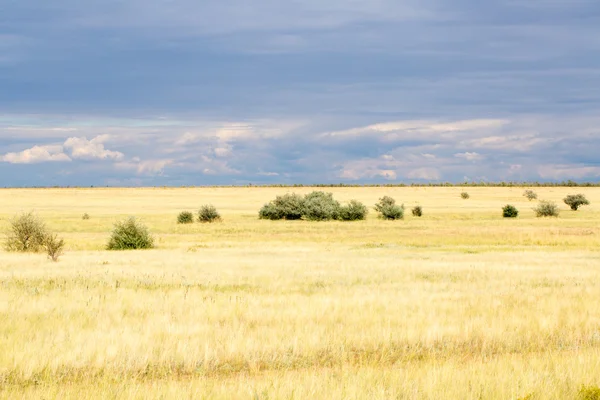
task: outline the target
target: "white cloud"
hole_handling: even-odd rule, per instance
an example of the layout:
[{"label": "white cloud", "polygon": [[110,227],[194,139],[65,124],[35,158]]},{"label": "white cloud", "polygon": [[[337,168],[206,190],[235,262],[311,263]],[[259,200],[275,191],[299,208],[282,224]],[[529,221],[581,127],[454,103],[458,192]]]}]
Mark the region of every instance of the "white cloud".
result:
[{"label": "white cloud", "polygon": [[440,174],[438,170],[434,168],[418,168],[407,172],[406,177],[410,179],[431,180],[438,180],[441,178]]},{"label": "white cloud", "polygon": [[544,179],[578,179],[586,177],[600,177],[600,167],[586,166],[562,165],[542,165],[537,168],[539,176]]},{"label": "white cloud", "polygon": [[170,159],[146,160],[140,160],[137,156],[130,161],[120,162],[115,164],[115,168],[126,170],[131,170],[135,171],[139,175],[163,175],[165,167],[174,164],[174,160]]},{"label": "white cloud", "polygon": [[20,152],[8,153],[1,157],[1,160],[8,163],[17,164],[30,164],[46,162],[66,162],[71,161],[70,157],[63,153],[63,149],[62,146],[35,146]]},{"label": "white cloud", "polygon": [[462,153],[457,153],[453,155],[457,158],[461,158],[470,161],[476,161],[484,159],[484,156],[476,152],[466,152]]},{"label": "white cloud", "polygon": [[107,150],[104,145],[104,142],[110,138],[108,135],[100,135],[91,140],[84,137],[72,137],[67,139],[64,144],[64,147],[69,150],[73,159],[90,160],[121,160],[124,158],[124,154],[120,152]]}]

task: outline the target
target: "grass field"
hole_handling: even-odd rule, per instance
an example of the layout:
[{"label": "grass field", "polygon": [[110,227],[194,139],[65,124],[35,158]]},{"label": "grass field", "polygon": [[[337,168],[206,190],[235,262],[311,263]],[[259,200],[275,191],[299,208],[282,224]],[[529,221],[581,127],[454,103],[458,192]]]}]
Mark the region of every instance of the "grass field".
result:
[{"label": "grass field", "polygon": [[[0,398],[61,399],[111,398],[133,399],[595,399],[592,388],[600,385],[600,188],[535,188],[540,198],[558,202],[561,208],[560,218],[536,218],[521,188],[467,188],[471,199],[460,199],[461,188],[328,188],[340,202],[355,198],[371,206],[385,194],[408,206],[423,205],[424,216],[395,222],[378,220],[372,211],[366,222],[258,221],[256,212],[266,201],[289,191],[306,194],[311,188],[91,189],[0,189],[0,228],[6,230],[11,216],[33,210],[67,241],[67,251],[57,264],[40,254],[0,253]],[[146,251],[104,252],[113,223],[131,214],[145,222],[156,237],[157,249]],[[218,224],[176,225],[178,211],[194,211],[207,202],[216,205],[225,220]],[[584,193],[592,204],[575,213],[560,200],[567,194]],[[522,212],[517,220],[503,220],[500,209],[509,202]]]}]

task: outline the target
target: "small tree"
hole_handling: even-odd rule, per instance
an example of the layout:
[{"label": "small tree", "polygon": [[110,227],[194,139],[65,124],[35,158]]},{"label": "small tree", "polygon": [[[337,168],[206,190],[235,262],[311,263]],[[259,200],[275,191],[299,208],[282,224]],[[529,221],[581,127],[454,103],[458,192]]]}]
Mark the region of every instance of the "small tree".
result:
[{"label": "small tree", "polygon": [[420,206],[416,206],[410,211],[412,211],[412,215],[417,217],[421,217],[422,215],[422,207]]},{"label": "small tree", "polygon": [[506,218],[515,218],[518,216],[519,212],[516,207],[515,207],[512,205],[507,205],[503,207],[503,217]]},{"label": "small tree", "polygon": [[570,195],[566,196],[563,200],[573,211],[577,211],[580,206],[585,205],[589,205],[590,203],[587,199],[583,194],[578,194],[574,195]]},{"label": "small tree", "polygon": [[48,256],[52,261],[57,262],[59,258],[63,253],[65,243],[63,239],[59,239],[56,234],[48,234],[44,241],[44,247]]},{"label": "small tree", "polygon": [[192,212],[186,211],[180,212],[177,218],[177,223],[180,224],[190,224],[194,222],[194,217]]},{"label": "small tree", "polygon": [[205,223],[209,223],[218,222],[222,220],[221,216],[217,210],[214,206],[209,204],[210,205],[204,205],[200,208],[198,216],[199,216],[199,222]]},{"label": "small tree", "polygon": [[315,221],[324,221],[338,218],[340,210],[340,203],[333,199],[333,194],[320,191],[315,191],[306,195],[304,199],[304,207],[303,216],[306,220]]},{"label": "small tree", "polygon": [[374,207],[376,211],[380,213],[380,218],[390,220],[396,220],[404,218],[404,206],[402,205],[400,206],[396,205],[396,200],[388,196],[383,196],[379,201]]},{"label": "small tree", "polygon": [[534,211],[537,217],[557,217],[560,211],[557,204],[549,201],[541,201],[535,209],[534,207]]},{"label": "small tree", "polygon": [[344,205],[339,208],[339,212],[338,219],[344,221],[365,220],[368,213],[368,208],[362,203],[356,200],[352,200],[346,205]]},{"label": "small tree", "polygon": [[10,222],[10,228],[5,241],[5,250],[15,252],[40,252],[44,247],[44,242],[48,234],[45,225],[41,219],[31,212],[14,217]]},{"label": "small tree", "polygon": [[536,200],[538,197],[536,193],[532,190],[529,189],[524,191],[523,196],[527,198],[529,201]]},{"label": "small tree", "polygon": [[154,248],[154,240],[145,225],[139,222],[133,217],[129,217],[128,219],[116,223],[113,229],[109,242],[107,246],[107,250],[123,250],[146,249]]},{"label": "small tree", "polygon": [[464,199],[469,199],[470,197],[469,193],[465,192],[462,192],[461,194],[461,198]]}]

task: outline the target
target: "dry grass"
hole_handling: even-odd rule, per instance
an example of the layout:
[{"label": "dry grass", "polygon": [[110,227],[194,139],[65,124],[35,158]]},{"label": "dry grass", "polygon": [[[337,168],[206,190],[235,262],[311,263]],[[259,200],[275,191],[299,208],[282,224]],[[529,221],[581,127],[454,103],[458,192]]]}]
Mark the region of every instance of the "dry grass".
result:
[{"label": "dry grass", "polygon": [[[557,399],[576,398],[581,385],[600,385],[600,268],[600,188],[583,189],[592,205],[575,213],[564,208],[559,219],[535,219],[532,202],[522,197],[523,188],[469,188],[470,201],[460,199],[461,188],[331,188],[342,202],[355,198],[371,206],[386,193],[408,206],[423,205],[424,217],[394,222],[378,220],[373,212],[365,222],[258,221],[256,215],[261,205],[287,189],[243,188],[237,189],[144,189],[0,190],[1,225],[16,212],[35,210],[55,232],[66,238],[67,250],[59,263],[51,263],[42,255],[0,254],[0,398],[87,398],[430,399],[450,398],[463,399]],[[139,216],[157,236],[157,250],[115,253],[102,251],[113,223],[127,214]],[[206,203],[216,204],[225,221],[219,225],[176,225],[176,213]],[[536,188],[540,199],[558,201],[570,192],[569,188]],[[502,220],[501,207],[510,202],[522,212],[517,220]],[[88,213],[92,219],[83,222],[81,214]]]}]

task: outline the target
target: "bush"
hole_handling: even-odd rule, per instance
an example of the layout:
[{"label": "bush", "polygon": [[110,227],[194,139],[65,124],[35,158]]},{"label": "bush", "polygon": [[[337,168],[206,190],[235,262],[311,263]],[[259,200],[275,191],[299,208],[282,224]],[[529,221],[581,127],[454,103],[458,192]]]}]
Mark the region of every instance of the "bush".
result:
[{"label": "bush", "polygon": [[415,206],[412,210],[412,215],[417,217],[421,217],[422,215],[422,207],[420,206]]},{"label": "bush", "polygon": [[59,239],[56,234],[48,234],[44,241],[44,247],[48,256],[52,261],[57,262],[59,258],[63,253],[65,243],[63,239]]},{"label": "bush", "polygon": [[585,205],[589,205],[590,203],[587,199],[583,194],[579,194],[575,195],[570,195],[566,196],[563,200],[573,211],[577,211],[580,206]]},{"label": "bush", "polygon": [[89,220],[90,218],[89,214],[88,213],[84,213],[82,217],[83,220]]},{"label": "bush", "polygon": [[400,206],[396,205],[395,199],[388,196],[383,196],[375,206],[375,210],[380,213],[380,218],[390,220],[404,219],[404,205]]},{"label": "bush", "polygon": [[536,193],[532,190],[525,190],[523,194],[529,201],[536,200],[538,197]]},{"label": "bush", "polygon": [[340,207],[339,212],[338,219],[344,221],[365,220],[368,213],[368,208],[363,204],[355,200],[351,200],[348,204]]},{"label": "bush", "polygon": [[279,209],[277,208],[273,202],[272,202],[265,204],[259,211],[259,219],[261,219],[278,220],[283,219],[283,215]]},{"label": "bush", "polygon": [[557,217],[559,214],[559,209],[556,203],[551,202],[547,201],[541,201],[538,206],[539,207],[534,208],[534,212],[535,212],[537,217],[551,217],[549,216]]},{"label": "bush", "polygon": [[332,193],[328,193],[320,191],[315,191],[306,195],[304,199],[303,216],[306,220],[315,221],[324,221],[338,218],[340,211],[340,205],[333,197]]},{"label": "bush", "polygon": [[282,196],[277,196],[276,199],[272,202],[274,206],[277,210],[279,217],[278,219],[294,220],[298,220],[302,218],[304,211],[304,207],[305,199],[302,195],[294,194],[286,194]]},{"label": "bush", "polygon": [[469,199],[470,197],[469,193],[465,192],[462,192],[461,194],[461,198],[464,199]]},{"label": "bush", "polygon": [[506,218],[515,218],[518,216],[519,212],[516,207],[515,207],[512,205],[507,205],[503,207],[503,217]]},{"label": "bush", "polygon": [[113,229],[109,242],[107,246],[107,250],[123,250],[146,249],[154,248],[154,240],[147,228],[133,217],[129,217],[128,219],[116,223]]},{"label": "bush", "polygon": [[177,219],[177,223],[180,224],[189,224],[194,222],[194,217],[192,212],[187,211],[183,211],[178,215]]},{"label": "bush", "polygon": [[31,212],[14,217],[10,222],[10,229],[7,235],[5,243],[5,250],[15,252],[38,252],[44,249],[44,241],[48,235],[44,222]]},{"label": "bush", "polygon": [[216,208],[212,205],[203,205],[200,209],[198,214],[199,218],[199,222],[206,223],[211,223],[221,221],[222,219],[219,213]]}]

